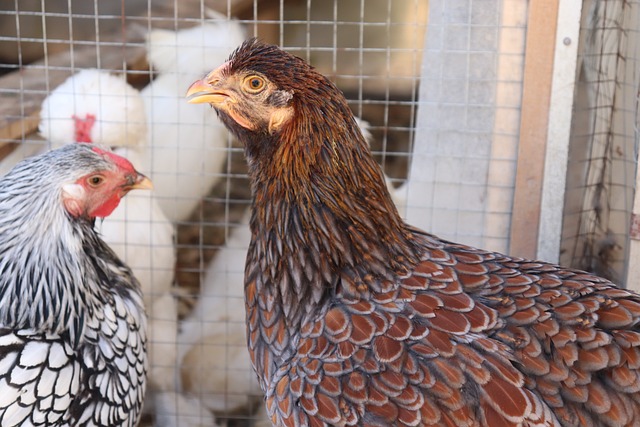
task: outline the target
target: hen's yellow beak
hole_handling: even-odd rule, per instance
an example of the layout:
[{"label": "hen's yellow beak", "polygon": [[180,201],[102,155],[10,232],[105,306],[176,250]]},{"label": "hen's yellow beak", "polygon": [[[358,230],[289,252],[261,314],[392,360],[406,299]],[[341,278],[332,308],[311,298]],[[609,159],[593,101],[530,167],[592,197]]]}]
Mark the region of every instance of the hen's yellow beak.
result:
[{"label": "hen's yellow beak", "polygon": [[215,89],[213,85],[207,82],[207,77],[196,81],[188,88],[186,96],[189,103],[202,103],[219,104],[229,97],[228,95],[220,91]]},{"label": "hen's yellow beak", "polygon": [[137,189],[141,189],[152,190],[153,188],[153,184],[151,180],[149,178],[144,175],[140,173],[138,173],[138,174],[131,186],[129,188],[132,190]]}]

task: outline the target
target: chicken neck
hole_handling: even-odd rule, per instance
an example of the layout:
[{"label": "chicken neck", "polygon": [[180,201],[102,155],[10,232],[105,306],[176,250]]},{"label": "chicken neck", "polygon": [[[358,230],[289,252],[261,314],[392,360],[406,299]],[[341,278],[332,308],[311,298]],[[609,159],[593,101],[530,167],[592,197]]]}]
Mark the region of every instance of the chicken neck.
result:
[{"label": "chicken neck", "polygon": [[420,247],[412,230],[400,217],[387,190],[381,170],[371,155],[368,147],[347,106],[333,103],[334,117],[325,118],[323,112],[316,109],[304,111],[304,106],[298,106],[297,119],[282,131],[268,138],[244,139],[254,199],[251,225],[253,238],[248,255],[247,280],[251,282],[254,265],[263,277],[256,285],[256,291],[267,295],[281,306],[287,327],[292,333],[308,321],[322,314],[327,306],[337,298],[357,299],[379,289],[382,283],[407,273],[419,257]]},{"label": "chicken neck", "polygon": [[[67,334],[74,344],[79,344],[85,324],[89,322],[88,318],[106,297],[109,291],[101,282],[105,261],[111,253],[94,232],[92,221],[85,219],[72,220],[63,208],[58,198],[47,194],[57,194],[45,185],[32,192],[11,192],[9,180],[5,179],[0,187],[0,280],[0,325],[16,325],[17,327],[52,333]],[[40,206],[38,210],[28,209],[32,205]],[[33,212],[28,217],[23,212]]]}]

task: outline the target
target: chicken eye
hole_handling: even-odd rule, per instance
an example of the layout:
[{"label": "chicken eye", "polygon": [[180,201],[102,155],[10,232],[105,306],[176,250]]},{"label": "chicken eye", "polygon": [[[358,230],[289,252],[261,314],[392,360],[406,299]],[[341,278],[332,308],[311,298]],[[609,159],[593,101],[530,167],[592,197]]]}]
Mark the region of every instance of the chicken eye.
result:
[{"label": "chicken eye", "polygon": [[95,175],[90,177],[89,177],[87,181],[90,186],[95,187],[99,186],[104,181],[104,177],[100,175]]},{"label": "chicken eye", "polygon": [[253,93],[257,93],[263,90],[265,86],[265,80],[259,76],[253,75],[245,78],[245,87],[247,91]]}]

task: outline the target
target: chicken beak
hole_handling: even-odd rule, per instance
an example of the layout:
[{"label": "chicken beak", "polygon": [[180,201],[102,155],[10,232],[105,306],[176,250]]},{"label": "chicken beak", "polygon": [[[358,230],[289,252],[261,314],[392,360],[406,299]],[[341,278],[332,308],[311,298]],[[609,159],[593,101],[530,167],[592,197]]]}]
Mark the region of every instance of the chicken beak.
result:
[{"label": "chicken beak", "polygon": [[151,180],[147,177],[144,175],[140,173],[139,172],[129,187],[129,190],[140,189],[152,190],[153,188],[153,184]]},{"label": "chicken beak", "polygon": [[201,103],[220,104],[230,97],[229,95],[218,89],[214,85],[221,80],[216,76],[218,70],[215,70],[202,79],[196,81],[188,88],[186,96],[189,103]]}]

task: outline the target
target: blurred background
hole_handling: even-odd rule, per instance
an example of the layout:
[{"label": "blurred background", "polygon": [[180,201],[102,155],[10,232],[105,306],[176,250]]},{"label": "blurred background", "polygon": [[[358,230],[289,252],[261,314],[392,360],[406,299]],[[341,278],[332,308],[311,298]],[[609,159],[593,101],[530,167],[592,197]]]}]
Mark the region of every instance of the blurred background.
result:
[{"label": "blurred background", "polygon": [[445,238],[500,252],[568,265],[601,274],[624,286],[640,291],[640,197],[637,193],[640,0],[550,0],[543,2],[510,0],[128,0],[105,2],[78,0],[17,0],[0,2],[0,173],[4,173],[22,158],[65,142],[90,141],[125,150],[141,171],[151,175],[157,188],[150,196],[131,196],[120,212],[97,225],[109,243],[131,265],[142,284],[150,322],[152,365],[144,426],[268,425],[245,349],[242,277],[248,234],[245,216],[251,200],[241,146],[229,136],[206,106],[187,105],[183,96],[191,82],[222,63],[245,38],[257,36],[305,59],[330,78],[343,90],[388,178],[388,184],[400,211],[410,222]]}]

